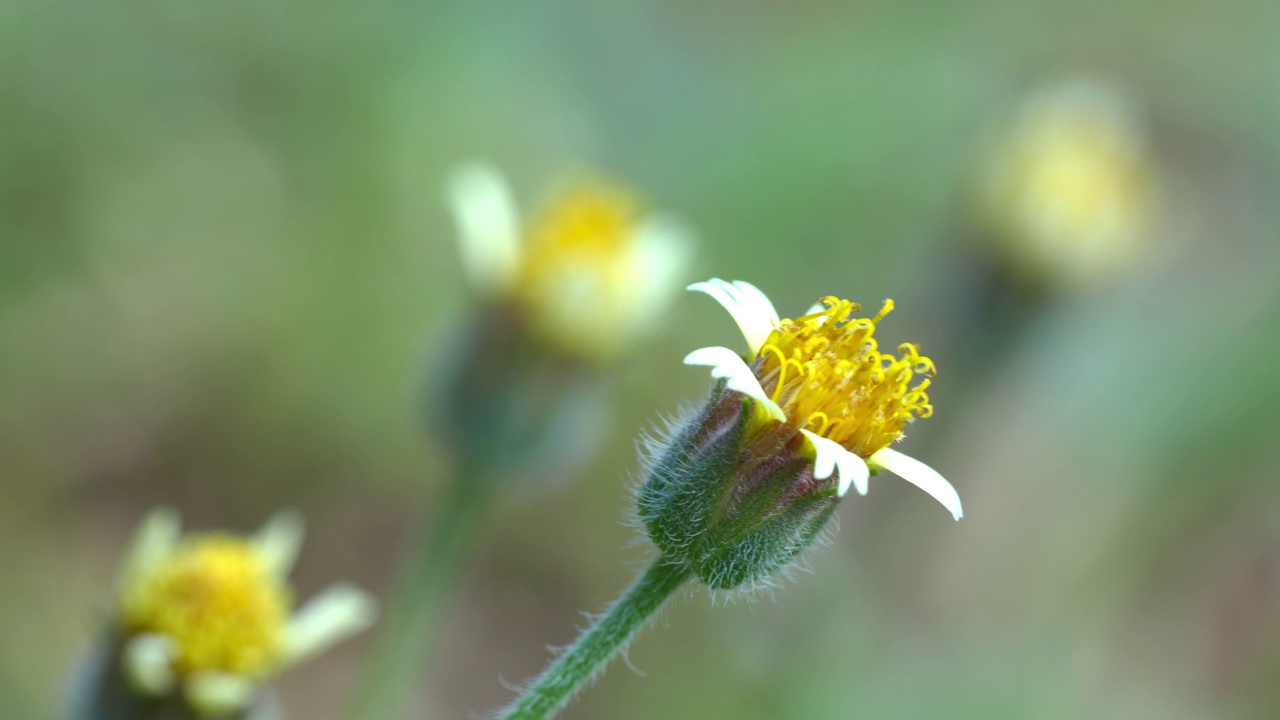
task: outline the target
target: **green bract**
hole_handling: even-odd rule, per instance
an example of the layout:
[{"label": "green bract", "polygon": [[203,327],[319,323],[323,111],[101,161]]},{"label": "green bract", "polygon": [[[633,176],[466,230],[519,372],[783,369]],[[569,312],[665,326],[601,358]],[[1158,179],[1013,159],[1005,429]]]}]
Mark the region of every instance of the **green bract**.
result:
[{"label": "green bract", "polygon": [[836,479],[814,480],[812,458],[800,452],[803,440],[791,432],[748,432],[752,410],[739,394],[728,391],[721,380],[700,412],[676,433],[656,457],[638,499],[638,510],[652,540],[667,558],[684,560],[705,584],[722,590],[760,582],[784,567],[811,544],[831,516],[839,500]]}]

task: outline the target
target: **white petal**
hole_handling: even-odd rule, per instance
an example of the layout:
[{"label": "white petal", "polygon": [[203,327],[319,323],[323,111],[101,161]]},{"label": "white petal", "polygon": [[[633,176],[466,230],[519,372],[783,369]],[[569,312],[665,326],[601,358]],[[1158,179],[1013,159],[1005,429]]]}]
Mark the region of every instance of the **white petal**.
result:
[{"label": "white petal", "polygon": [[731,284],[738,289],[740,298],[753,308],[754,312],[768,318],[771,322],[771,329],[780,323],[780,318],[774,306],[767,296],[753,284],[745,281],[737,280]]},{"label": "white petal", "polygon": [[297,560],[305,536],[305,527],[301,514],[294,510],[285,510],[276,513],[268,520],[255,536],[254,543],[264,563],[270,571],[281,577],[288,575]]},{"label": "white petal", "polygon": [[290,621],[286,631],[283,653],[284,662],[288,664],[296,663],[364,630],[373,623],[377,615],[376,601],[368,594],[352,585],[340,584],[331,587],[310,601],[296,613]]},{"label": "white petal", "polygon": [[838,470],[838,495],[842,497],[846,494],[851,485],[856,487],[860,495],[866,495],[868,488],[869,469],[863,459],[832,440],[825,438],[805,429],[799,430],[810,440],[815,449],[814,478],[824,479],[830,476],[832,472]]},{"label": "white petal", "polygon": [[174,640],[167,635],[151,633],[146,633],[131,637],[125,642],[122,652],[122,663],[125,676],[131,686],[142,694],[150,696],[160,696],[169,693],[175,685],[173,665],[177,650]]},{"label": "white petal", "polygon": [[760,403],[772,417],[780,421],[785,421],[786,416],[782,409],[767,395],[752,371],[739,354],[729,348],[719,347],[706,347],[689,353],[684,360],[685,365],[708,366],[712,367],[712,377],[728,379],[727,387],[743,394]]},{"label": "white petal", "polygon": [[757,355],[760,348],[779,322],[779,317],[770,300],[755,286],[745,281],[736,281],[728,282],[714,277],[709,283],[718,286],[734,298],[739,306],[744,309],[745,314],[755,319],[752,332],[759,337],[747,337]]},{"label": "white petal", "polygon": [[870,469],[865,461],[860,456],[848,451],[843,457],[843,461],[840,465],[841,469],[841,484],[847,490],[849,482],[845,478],[846,474],[860,495],[866,496],[869,488]]},{"label": "white petal", "polygon": [[173,551],[178,542],[181,532],[181,521],[176,511],[168,508],[157,508],[148,513],[141,523],[133,538],[118,580],[118,585],[122,593],[137,576],[146,573]]},{"label": "white petal", "polygon": [[872,455],[869,460],[869,464],[883,468],[890,471],[925,491],[937,500],[950,512],[957,521],[963,517],[963,512],[960,498],[953,486],[935,470],[922,462],[887,447]]},{"label": "white petal", "polygon": [[636,311],[632,326],[632,331],[643,331],[651,327],[665,315],[675,297],[675,292],[692,257],[693,235],[689,229],[672,218],[659,216],[646,221],[636,230],[631,246],[631,265],[636,291]]},{"label": "white petal", "polygon": [[477,162],[457,168],[447,182],[446,200],[456,222],[463,265],[474,286],[485,293],[503,290],[514,280],[520,256],[518,215],[512,195],[502,175],[493,167]]},{"label": "white petal", "polygon": [[[810,431],[801,428],[800,432],[809,438],[815,449],[815,458],[813,474],[815,479],[824,479],[830,476],[836,469],[836,453],[831,446],[837,444]],[[841,495],[845,494],[841,491]]]},{"label": "white petal", "polygon": [[760,348],[773,330],[777,320],[776,314],[766,297],[762,303],[763,294],[748,284],[742,283],[751,289],[745,290],[735,285],[719,279],[713,279],[706,282],[695,283],[687,287],[689,290],[702,292],[717,300],[731,315],[743,334],[753,357],[757,355]]},{"label": "white petal", "polygon": [[811,305],[805,313],[805,315],[812,315],[826,310],[826,306],[821,302],[816,302],[812,305]]},{"label": "white petal", "polygon": [[189,676],[184,684],[184,695],[189,705],[197,714],[207,717],[216,717],[225,716],[242,710],[252,701],[257,685],[249,678],[231,673],[215,671],[200,671]]}]

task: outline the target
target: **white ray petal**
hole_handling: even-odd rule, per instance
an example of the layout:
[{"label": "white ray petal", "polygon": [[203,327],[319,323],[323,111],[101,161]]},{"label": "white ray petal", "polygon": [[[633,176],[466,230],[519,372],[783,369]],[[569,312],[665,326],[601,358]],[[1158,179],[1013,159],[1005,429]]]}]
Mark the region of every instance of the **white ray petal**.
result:
[{"label": "white ray petal", "polygon": [[753,353],[758,354],[758,349],[781,321],[771,301],[755,286],[745,281],[725,281],[716,277],[707,282],[720,288],[735,300],[738,305],[743,308],[746,315],[757,319],[753,331],[759,338],[747,337],[753,347]]},{"label": "white ray petal", "polygon": [[496,292],[508,287],[516,274],[520,256],[518,213],[511,193],[501,173],[487,164],[469,163],[456,169],[447,182],[446,201],[457,227],[460,251],[464,268],[474,286],[481,292]]},{"label": "white ray petal", "polygon": [[727,379],[727,387],[748,396],[762,405],[772,417],[780,421],[785,421],[786,416],[782,409],[766,394],[753,372],[739,354],[729,348],[719,347],[706,347],[691,352],[684,358],[684,365],[712,366],[712,377]]},{"label": "white ray petal", "polygon": [[124,645],[121,659],[125,676],[131,686],[140,693],[150,696],[161,696],[171,692],[176,682],[172,666],[177,654],[176,644],[172,638],[166,635],[153,633],[144,633],[129,638]]},{"label": "white ray petal", "polygon": [[283,510],[273,515],[256,534],[253,541],[264,563],[270,571],[281,577],[288,575],[291,571],[301,550],[305,534],[305,526],[301,514],[295,510]]},{"label": "white ray petal", "polygon": [[210,717],[226,716],[244,709],[252,700],[256,690],[256,685],[252,679],[233,673],[217,671],[201,671],[191,674],[185,681],[183,691],[188,704],[200,715]]},{"label": "white ray petal", "polygon": [[864,459],[852,452],[846,451],[836,459],[841,474],[840,481],[843,492],[847,492],[850,483],[855,487],[859,494],[865,496],[869,488],[870,470]]},{"label": "white ray petal", "polygon": [[369,594],[349,584],[339,584],[333,586],[314,598],[301,608],[290,621],[286,631],[283,652],[283,661],[287,664],[296,663],[358,633],[372,625],[377,616],[377,603]]},{"label": "white ray petal", "polygon": [[675,297],[675,292],[692,258],[694,241],[692,231],[673,217],[660,216],[647,219],[636,229],[631,246],[631,263],[633,282],[636,288],[634,317],[630,331],[642,332],[650,328],[666,314]]},{"label": "white ray petal", "polygon": [[774,328],[773,319],[770,315],[755,299],[743,295],[743,291],[734,285],[719,279],[713,279],[706,282],[699,282],[691,285],[686,289],[706,293],[716,300],[730,313],[746,339],[752,356],[756,356],[760,348]]},{"label": "white ray petal", "polygon": [[756,312],[769,318],[771,322],[771,327],[776,327],[780,322],[780,318],[774,306],[767,296],[753,284],[746,281],[736,280],[731,284],[738,289],[740,296],[752,306]]},{"label": "white ray petal", "polygon": [[149,512],[140,524],[133,538],[117,582],[121,592],[138,576],[146,573],[173,551],[179,540],[181,533],[181,521],[177,512],[169,508],[158,508]]},{"label": "white ray petal", "polygon": [[862,458],[849,451],[836,442],[805,429],[800,430],[814,446],[815,455],[814,478],[824,479],[830,476],[833,471],[838,471],[838,493],[842,498],[851,486],[856,487],[860,495],[866,495],[868,488],[869,469]]},{"label": "white ray petal", "polygon": [[924,463],[897,451],[886,447],[872,455],[868,460],[869,464],[886,469],[920,488],[936,499],[950,512],[957,521],[963,517],[963,511],[961,501],[957,492],[951,484],[936,471]]},{"label": "white ray petal", "polygon": [[[826,479],[836,470],[837,462],[837,454],[833,446],[837,444],[806,429],[801,429],[800,432],[810,439],[815,451],[815,457],[813,474],[815,479]],[[847,488],[841,488],[839,494],[843,495]]]}]

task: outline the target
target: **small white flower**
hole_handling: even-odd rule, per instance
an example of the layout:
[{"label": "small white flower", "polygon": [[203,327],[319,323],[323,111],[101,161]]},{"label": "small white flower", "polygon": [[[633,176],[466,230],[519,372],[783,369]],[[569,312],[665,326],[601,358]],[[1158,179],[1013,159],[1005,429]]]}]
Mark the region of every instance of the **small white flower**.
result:
[{"label": "small white flower", "polygon": [[511,304],[526,318],[536,333],[568,351],[590,357],[609,357],[620,353],[633,338],[649,330],[668,310],[691,256],[692,234],[681,222],[663,215],[642,216],[634,198],[627,192],[601,181],[587,181],[568,188],[523,223],[511,192],[501,174],[491,166],[472,162],[456,170],[447,185],[446,200],[456,223],[463,265],[474,287],[482,296]]},{"label": "small white flower", "polygon": [[929,379],[915,381],[916,376],[932,376],[934,364],[911,345],[899,346],[900,358],[879,352],[873,334],[878,323],[892,308],[891,302],[874,318],[854,318],[858,305],[835,298],[825,298],[797,320],[781,319],[767,297],[749,282],[714,280],[692,284],[689,289],[711,295],[729,312],[745,336],[750,353],[745,357],[726,347],[708,347],[693,351],[685,359],[686,364],[712,367],[712,377],[726,380],[726,387],[747,397],[762,410],[763,423],[775,422],[806,437],[814,456],[814,477],[820,480],[836,475],[838,493],[843,496],[852,486],[865,495],[871,471],[885,469],[904,478],[937,499],[958,521],[963,514],[960,498],[952,486],[934,469],[887,446],[902,437],[902,428],[917,417],[928,417],[932,412],[926,391]]}]

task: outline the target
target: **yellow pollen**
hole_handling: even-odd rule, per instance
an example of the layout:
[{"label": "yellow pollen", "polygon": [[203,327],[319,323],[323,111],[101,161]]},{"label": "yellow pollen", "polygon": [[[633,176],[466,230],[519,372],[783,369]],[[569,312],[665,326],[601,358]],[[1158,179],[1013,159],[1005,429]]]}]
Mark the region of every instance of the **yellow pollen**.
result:
[{"label": "yellow pollen", "polygon": [[907,422],[933,414],[926,390],[935,371],[932,360],[919,354],[917,346],[908,343],[898,347],[898,357],[879,352],[874,333],[879,322],[894,308],[891,300],[886,300],[880,312],[870,319],[851,317],[862,309],[857,303],[826,296],[821,311],[792,320],[784,319],[766,340],[756,357],[762,361],[757,371],[763,387],[783,409],[790,423],[836,442],[865,459],[900,437]]},{"label": "yellow pollen", "polygon": [[122,606],[123,623],[131,633],[160,633],[172,639],[178,650],[174,671],[184,675],[201,671],[223,671],[261,680],[277,665],[292,598],[287,585],[267,568],[256,548],[245,540],[217,534],[187,539],[167,557],[132,580],[125,591]]},{"label": "yellow pollen", "polygon": [[553,199],[531,219],[515,287],[515,297],[527,308],[538,331],[562,346],[589,354],[606,353],[637,312],[638,279],[636,273],[633,240],[641,210],[639,201],[623,189],[600,181],[579,183]]}]

